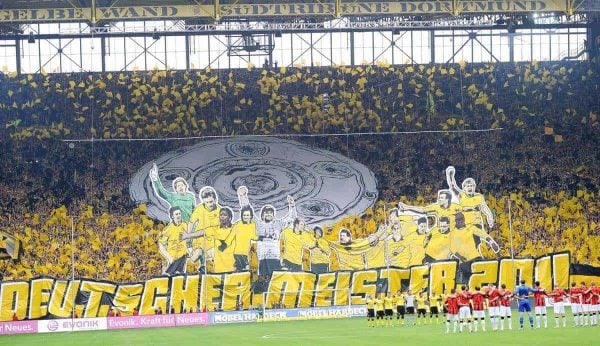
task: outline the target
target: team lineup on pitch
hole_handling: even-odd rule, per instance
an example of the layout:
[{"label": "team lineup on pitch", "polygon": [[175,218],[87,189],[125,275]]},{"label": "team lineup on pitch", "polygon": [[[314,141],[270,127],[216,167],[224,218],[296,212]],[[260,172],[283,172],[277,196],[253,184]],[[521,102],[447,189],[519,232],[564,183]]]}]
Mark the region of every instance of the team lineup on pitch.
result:
[{"label": "team lineup on pitch", "polygon": [[[400,291],[395,294],[381,294],[376,297],[366,296],[367,312],[367,325],[370,327],[399,325],[440,324],[445,314],[445,333],[478,332],[479,326],[484,333],[489,322],[493,331],[513,329],[511,302],[515,301],[518,306],[519,329],[523,330],[527,320],[530,328],[549,328],[547,307],[552,307],[554,319],[554,328],[567,328],[567,316],[565,312],[565,303],[569,303],[574,327],[597,326],[600,307],[600,288],[593,283],[588,287],[583,281],[578,287],[574,282],[568,291],[558,287],[548,293],[537,280],[533,288],[525,284],[525,279],[521,281],[514,291],[507,290],[504,284],[499,288],[492,284],[482,289],[478,286],[471,292],[464,284],[459,290],[453,289],[446,295],[427,295],[422,291],[415,295],[410,289],[406,292]],[[533,299],[534,307],[533,312],[530,299]],[[415,316],[413,320],[407,321],[409,316]]]}]

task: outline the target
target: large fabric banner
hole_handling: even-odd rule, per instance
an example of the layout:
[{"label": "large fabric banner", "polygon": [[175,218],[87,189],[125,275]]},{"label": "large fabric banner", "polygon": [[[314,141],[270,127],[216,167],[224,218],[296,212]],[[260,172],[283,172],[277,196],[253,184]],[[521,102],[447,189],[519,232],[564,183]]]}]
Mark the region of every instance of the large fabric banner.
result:
[{"label": "large fabric banner", "polygon": [[474,178],[466,177],[459,186],[455,178],[455,169],[451,165],[446,169],[444,178],[447,188],[439,190],[435,202],[425,206],[415,206],[399,202],[396,207],[386,211],[386,220],[364,238],[355,240],[349,228],[336,229],[337,240],[326,239],[325,233],[331,234],[330,226],[350,215],[359,215],[374,204],[378,194],[374,174],[364,165],[336,153],[309,147],[297,142],[274,138],[254,138],[204,141],[196,145],[171,152],[143,166],[134,176],[130,185],[130,194],[135,203],[146,203],[149,216],[168,223],[157,240],[159,252],[163,259],[162,275],[175,275],[193,272],[216,274],[251,271],[254,292],[265,292],[272,274],[278,271],[323,273],[341,270],[360,270],[385,267],[407,267],[427,264],[442,260],[456,260],[461,263],[484,258],[486,253],[497,254],[501,247],[490,234],[496,220],[482,194],[477,192]]},{"label": "large fabric banner", "polygon": [[256,320],[255,310],[261,308],[301,308],[343,306],[364,304],[365,297],[381,293],[395,293],[399,291],[426,291],[432,294],[442,294],[462,284],[472,287],[482,287],[488,284],[505,285],[509,289],[514,288],[519,280],[523,279],[530,283],[537,280],[547,289],[569,287],[574,278],[600,281],[600,268],[570,264],[569,252],[559,252],[535,258],[480,260],[461,263],[457,260],[448,260],[404,268],[388,267],[373,269],[322,273],[278,271],[274,272],[267,285],[268,290],[258,294],[254,292],[249,272],[224,274],[186,275],[153,278],[144,282],[123,284],[82,279],[72,280],[60,280],[52,278],[39,278],[29,281],[3,282],[0,289],[0,321],[12,320],[14,313],[33,319],[67,318],[72,316],[90,318],[110,316],[110,311],[117,311],[124,316],[133,314],[154,315],[168,312],[178,314],[205,311],[239,311],[239,316],[214,316],[215,323]]}]

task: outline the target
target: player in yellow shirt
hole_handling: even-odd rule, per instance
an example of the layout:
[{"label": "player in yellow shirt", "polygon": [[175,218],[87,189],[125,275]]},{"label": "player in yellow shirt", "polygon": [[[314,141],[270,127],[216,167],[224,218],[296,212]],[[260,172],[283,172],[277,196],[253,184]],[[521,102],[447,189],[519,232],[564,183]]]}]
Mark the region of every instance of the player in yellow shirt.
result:
[{"label": "player in yellow shirt", "polygon": [[288,228],[284,229],[280,236],[281,245],[282,267],[292,271],[302,271],[302,258],[304,249],[309,249],[313,244],[310,236],[306,231],[306,226],[305,221],[299,218],[293,220],[292,228]]},{"label": "player in yellow shirt", "polygon": [[442,217],[438,219],[438,225],[430,230],[430,237],[425,246],[426,260],[428,261],[443,260],[451,258],[452,256],[450,237],[450,228],[449,219],[446,217]]},{"label": "player in yellow shirt", "polygon": [[404,237],[404,242],[407,248],[406,250],[410,255],[409,265],[422,265],[426,254],[425,249],[425,245],[427,241],[428,237],[428,222],[426,217],[420,217],[417,222],[418,226],[417,231],[409,234]]},{"label": "player in yellow shirt", "polygon": [[485,202],[483,195],[475,192],[476,188],[476,184],[474,178],[468,178],[463,181],[462,185],[462,189],[458,187],[454,176],[455,172],[455,168],[451,166],[446,169],[446,174],[447,182],[453,194],[457,197],[459,205],[463,208],[464,220],[465,227],[461,232],[466,234],[465,237],[470,236],[474,238],[477,255],[472,252],[472,248],[460,253],[468,260],[478,257],[483,257],[479,248],[481,241],[485,242],[497,254],[500,249],[497,243],[488,233],[485,229],[485,224],[483,220],[482,214],[486,217],[487,225],[490,229],[494,226],[494,217],[492,212]]},{"label": "player in yellow shirt", "polygon": [[182,234],[187,232],[188,225],[182,221],[182,213],[180,207],[171,207],[169,211],[171,222],[159,233],[158,244],[159,251],[165,261],[163,264],[163,274],[170,275],[181,273],[185,273],[187,255],[186,242],[181,239]]},{"label": "player in yellow shirt", "polygon": [[403,325],[405,324],[406,304],[406,298],[404,293],[400,290],[399,289],[395,297],[396,299],[396,303],[397,315],[398,325]]},{"label": "player in yellow shirt", "polygon": [[[216,192],[212,187],[206,186],[201,189],[199,193],[201,203],[196,206],[190,217],[190,224],[195,224],[194,230],[207,230],[218,227],[220,223],[219,219],[219,215],[221,208],[218,203],[218,198]],[[190,256],[190,261],[194,262],[198,261],[200,272],[205,271],[204,265],[206,261],[212,261],[214,252],[213,247],[214,243],[214,239],[208,235],[212,232],[208,231],[206,236],[198,237],[187,243]]]},{"label": "player in yellow shirt", "polygon": [[364,252],[364,256],[365,268],[378,268],[385,267],[386,257],[386,253],[384,247],[379,244],[375,244],[369,242]]},{"label": "player in yellow shirt", "polygon": [[235,268],[235,264],[233,255],[234,251],[234,247],[231,242],[234,237],[230,237],[232,229],[231,220],[233,212],[228,208],[222,208],[219,213],[219,225],[216,227],[210,227],[198,230],[195,229],[196,223],[192,225],[190,232],[183,234],[180,239],[185,240],[203,238],[206,243],[210,239],[214,242],[206,247],[212,248],[212,253],[211,257],[206,256],[206,261],[211,263],[214,266],[212,272],[216,272],[220,273],[233,271]]},{"label": "player in yellow shirt", "polygon": [[318,274],[327,272],[329,271],[330,257],[331,249],[328,241],[323,238],[323,230],[320,226],[316,226],[313,228],[314,238],[314,244],[309,248],[310,252],[311,272]]},{"label": "player in yellow shirt", "polygon": [[386,240],[385,244],[386,248],[386,265],[391,266],[403,268],[409,267],[411,254],[406,249],[405,243],[403,240],[402,235],[400,229],[394,229],[392,235],[390,238]]},{"label": "player in yellow shirt", "polygon": [[415,296],[415,300],[417,307],[417,311],[416,324],[418,325],[420,324],[419,319],[421,316],[423,320],[423,324],[427,324],[427,322],[426,315],[428,307],[428,301],[427,296],[423,293],[425,292],[420,292],[416,298]]},{"label": "player in yellow shirt", "polygon": [[452,226],[454,223],[454,217],[457,213],[462,211],[461,206],[452,202],[452,195],[451,191],[447,190],[439,190],[438,193],[438,198],[437,203],[427,206],[423,207],[411,206],[405,204],[401,202],[397,205],[400,212],[410,211],[415,212],[420,214],[431,215],[435,215],[439,219],[443,217],[448,217]]},{"label": "player in yellow shirt", "polygon": [[458,197],[459,203],[464,208],[465,222],[468,225],[475,224],[483,226],[484,222],[481,214],[483,213],[487,221],[487,224],[491,229],[494,225],[494,217],[492,212],[487,205],[483,196],[479,193],[475,192],[476,188],[476,184],[474,178],[466,178],[462,183],[462,189],[458,187],[454,175],[455,171],[454,167],[451,166],[446,169],[447,181],[452,192]]},{"label": "player in yellow shirt", "polygon": [[371,298],[371,296],[367,294],[365,297],[367,308],[367,324],[370,328],[375,326],[375,299]]},{"label": "player in yellow shirt", "polygon": [[219,216],[220,220],[220,224],[218,228],[213,228],[214,247],[213,272],[216,273],[226,273],[235,271],[235,262],[234,255],[235,245],[233,242],[235,238],[233,234],[231,221],[233,216],[231,209],[227,207],[222,207]]},{"label": "player in yellow shirt", "polygon": [[252,240],[253,241],[258,239],[256,232],[256,224],[254,221],[254,216],[253,209],[249,206],[243,206],[240,211],[241,219],[234,223],[232,230],[233,241],[235,245],[233,254],[235,262],[236,271],[245,271],[249,270],[249,254]]},{"label": "player in yellow shirt", "polygon": [[355,242],[352,239],[349,229],[341,228],[338,235],[339,239],[339,244],[332,244],[337,258],[339,270],[361,270],[365,268],[364,250],[369,247],[368,241],[366,240]]},{"label": "player in yellow shirt", "polygon": [[376,325],[380,325],[383,326],[384,324],[384,315],[385,317],[383,301],[381,298],[375,298],[375,302],[376,320]]},{"label": "player in yellow shirt", "polygon": [[429,298],[430,305],[429,310],[430,308],[430,322],[433,323],[433,315],[435,315],[436,319],[436,324],[440,323],[439,317],[439,313],[440,311],[443,298],[441,294],[432,294]]},{"label": "player in yellow shirt", "polygon": [[385,319],[387,323],[387,326],[392,326],[394,310],[394,299],[392,295],[391,294],[387,294],[383,299],[385,314]]},{"label": "player in yellow shirt", "polygon": [[462,262],[472,260],[481,257],[478,248],[478,241],[475,240],[480,238],[474,236],[473,229],[478,229],[475,227],[466,227],[463,213],[458,213],[455,217],[455,223],[454,227],[450,233],[450,249],[454,257],[459,259]]},{"label": "player in yellow shirt", "polygon": [[368,239],[371,245],[375,245],[380,241],[385,241],[391,238],[396,231],[400,231],[401,227],[400,220],[397,207],[388,211],[388,220],[387,224],[381,224],[377,229],[376,233],[369,234]]},{"label": "player in yellow shirt", "polygon": [[[406,267],[409,265],[408,261],[403,261],[404,258],[409,256],[407,252],[402,251],[405,247],[402,240],[401,227],[397,208],[393,208],[388,213],[388,220],[387,224],[381,224],[375,233],[370,234],[367,239],[370,247],[365,253],[366,268],[377,268],[391,265],[393,266]],[[385,246],[378,246],[379,242],[384,242]]]}]

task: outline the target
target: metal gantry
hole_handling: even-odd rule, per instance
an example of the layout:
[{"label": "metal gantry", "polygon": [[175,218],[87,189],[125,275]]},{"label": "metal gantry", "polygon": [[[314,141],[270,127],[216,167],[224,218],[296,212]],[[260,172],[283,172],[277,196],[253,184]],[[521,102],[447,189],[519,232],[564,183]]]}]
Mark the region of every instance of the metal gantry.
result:
[{"label": "metal gantry", "polygon": [[[78,1],[80,8],[71,1],[55,1],[50,8],[47,2],[26,2],[32,6],[25,9],[0,8],[0,64],[4,71],[14,71],[18,73],[92,71],[210,68],[237,68],[249,66],[346,65],[387,63],[392,64],[449,63],[461,61],[487,62],[535,60],[585,59],[589,57],[584,41],[593,42],[592,27],[597,26],[596,10],[589,2],[568,0],[528,1],[511,0],[502,2],[511,6],[504,8],[498,4],[474,7],[474,1],[461,0],[443,1],[364,2],[348,1],[295,1],[291,3],[227,1],[153,1],[151,7],[136,1],[93,1]],[[305,16],[291,16],[289,11],[305,11]]]}]

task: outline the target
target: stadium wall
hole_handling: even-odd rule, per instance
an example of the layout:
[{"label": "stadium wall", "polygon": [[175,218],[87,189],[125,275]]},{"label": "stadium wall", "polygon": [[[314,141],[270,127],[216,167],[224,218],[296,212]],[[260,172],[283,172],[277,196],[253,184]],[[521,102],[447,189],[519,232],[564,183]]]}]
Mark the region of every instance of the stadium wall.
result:
[{"label": "stadium wall", "polygon": [[366,315],[366,306],[353,306],[341,307],[334,307],[303,309],[276,309],[267,311],[263,314],[260,310],[203,313],[155,315],[143,316],[130,316],[74,319],[59,319],[28,321],[9,321],[0,323],[0,335],[87,331],[94,330],[107,330],[193,326],[204,326],[216,324],[243,323],[253,323],[265,321],[279,321],[359,317]]}]

